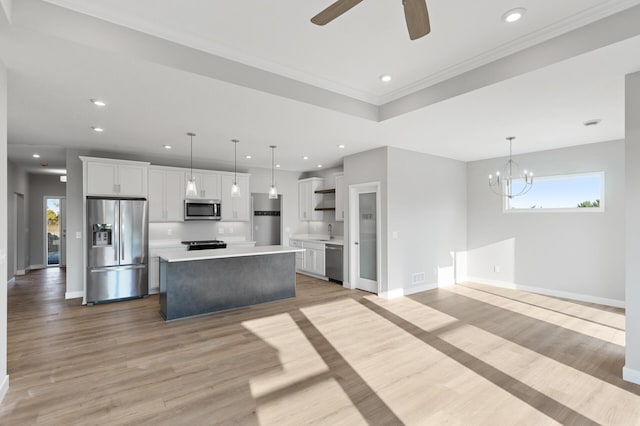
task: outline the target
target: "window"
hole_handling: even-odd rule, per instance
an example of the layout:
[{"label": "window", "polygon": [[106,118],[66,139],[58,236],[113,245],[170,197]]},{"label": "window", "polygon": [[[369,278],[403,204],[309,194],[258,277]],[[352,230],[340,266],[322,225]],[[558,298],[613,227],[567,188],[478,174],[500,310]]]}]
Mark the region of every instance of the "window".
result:
[{"label": "window", "polygon": [[[589,173],[553,176],[536,177],[530,191],[523,195],[509,199],[505,198],[505,211],[544,211],[599,212],[604,211],[604,172]],[[521,190],[524,184],[524,180],[518,180],[513,183],[514,192]]]}]

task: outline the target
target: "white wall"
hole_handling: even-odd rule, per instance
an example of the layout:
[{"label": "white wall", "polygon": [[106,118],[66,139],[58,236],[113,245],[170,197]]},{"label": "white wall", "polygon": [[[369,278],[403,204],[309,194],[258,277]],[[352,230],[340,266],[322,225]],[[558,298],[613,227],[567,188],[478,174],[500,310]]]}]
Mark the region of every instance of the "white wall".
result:
[{"label": "white wall", "polygon": [[66,194],[66,184],[61,182],[58,175],[29,174],[29,199],[28,206],[30,266],[46,266],[47,262],[45,256],[44,203],[44,196],[57,196],[64,197]]},{"label": "white wall", "polygon": [[[27,222],[24,218],[15,218],[16,212],[15,194],[22,194],[25,211],[28,205],[28,174],[26,170],[8,160],[7,165],[8,188],[7,193],[8,229],[8,244],[7,278],[11,279],[17,270],[24,270],[29,264]],[[18,246],[22,253],[17,253],[16,246]],[[18,245],[18,239],[20,240]]]},{"label": "white wall", "polygon": [[640,102],[640,72],[626,76],[626,132],[625,136],[626,164],[626,223],[626,258],[626,271],[624,279],[626,287],[626,362],[623,371],[623,376],[625,380],[640,384],[640,242]]},{"label": "white wall", "polygon": [[[624,281],[624,222],[625,200],[624,177],[624,144],[622,140],[520,155],[514,158],[523,167],[534,171],[536,176],[605,171],[605,212],[552,213],[548,212],[502,213],[502,198],[489,191],[487,175],[502,168],[508,158],[501,158],[471,162],[467,166],[468,210],[468,280],[506,285],[518,285],[526,289],[591,301],[617,305],[623,304],[625,298]],[[495,272],[494,266],[499,266],[499,272]]]},{"label": "white wall", "polygon": [[379,218],[381,225],[381,260],[379,281],[381,292],[385,294],[388,290],[388,268],[387,245],[387,177],[387,157],[388,147],[384,147],[348,156],[344,158],[344,180],[347,191],[347,201],[345,207],[345,222],[344,227],[345,231],[344,238],[344,262],[345,268],[344,275],[346,283],[350,279],[349,262],[349,256],[351,245],[352,247],[348,230],[349,226],[350,207],[348,200],[348,189],[350,185],[373,182],[380,182],[380,195],[381,213]]},{"label": "white wall", "polygon": [[[7,200],[7,72],[6,68],[2,62],[0,62],[0,200]],[[0,278],[0,403],[5,395],[9,385],[9,377],[7,374],[7,280]],[[8,249],[7,242],[7,202],[0,206],[0,277],[7,277],[7,253]]]},{"label": "white wall", "polygon": [[[466,250],[466,163],[440,157],[394,148],[388,148],[388,180],[388,288],[391,294],[406,294],[455,283],[454,254]],[[422,282],[413,283],[413,276],[417,273],[424,273],[424,280],[417,279]]]}]

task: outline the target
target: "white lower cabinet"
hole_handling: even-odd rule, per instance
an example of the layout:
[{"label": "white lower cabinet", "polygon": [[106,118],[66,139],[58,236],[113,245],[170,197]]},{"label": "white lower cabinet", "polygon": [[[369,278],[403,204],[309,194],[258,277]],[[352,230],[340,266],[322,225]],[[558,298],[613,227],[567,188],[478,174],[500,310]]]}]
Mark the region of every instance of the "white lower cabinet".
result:
[{"label": "white lower cabinet", "polygon": [[296,253],[296,270],[303,273],[307,272],[308,273],[319,276],[325,276],[325,245],[322,243],[294,240],[290,240],[290,247],[304,248],[305,252]]}]

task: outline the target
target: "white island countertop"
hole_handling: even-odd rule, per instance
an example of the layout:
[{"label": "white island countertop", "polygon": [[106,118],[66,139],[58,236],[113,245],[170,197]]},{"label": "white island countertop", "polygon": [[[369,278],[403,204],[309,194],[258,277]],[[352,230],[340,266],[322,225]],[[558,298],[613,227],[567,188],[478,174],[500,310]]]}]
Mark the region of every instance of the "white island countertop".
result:
[{"label": "white island countertop", "polygon": [[304,249],[292,247],[286,247],[277,245],[271,246],[249,247],[241,247],[221,249],[187,251],[163,253],[160,258],[168,262],[180,262],[238,257],[244,257],[262,255],[302,252],[304,252]]}]

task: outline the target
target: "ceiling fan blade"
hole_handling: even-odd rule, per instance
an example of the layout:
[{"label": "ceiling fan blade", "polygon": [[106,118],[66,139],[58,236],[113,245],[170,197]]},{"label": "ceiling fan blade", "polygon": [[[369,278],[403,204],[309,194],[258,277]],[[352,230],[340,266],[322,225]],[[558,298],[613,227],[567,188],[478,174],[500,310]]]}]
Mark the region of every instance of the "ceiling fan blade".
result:
[{"label": "ceiling fan blade", "polygon": [[317,25],[324,25],[330,22],[343,14],[361,2],[363,0],[339,0],[334,3],[322,11],[311,19],[311,22]]},{"label": "ceiling fan blade", "polygon": [[428,34],[431,30],[426,2],[426,0],[403,0],[404,9],[407,26],[411,40],[416,40]]}]

